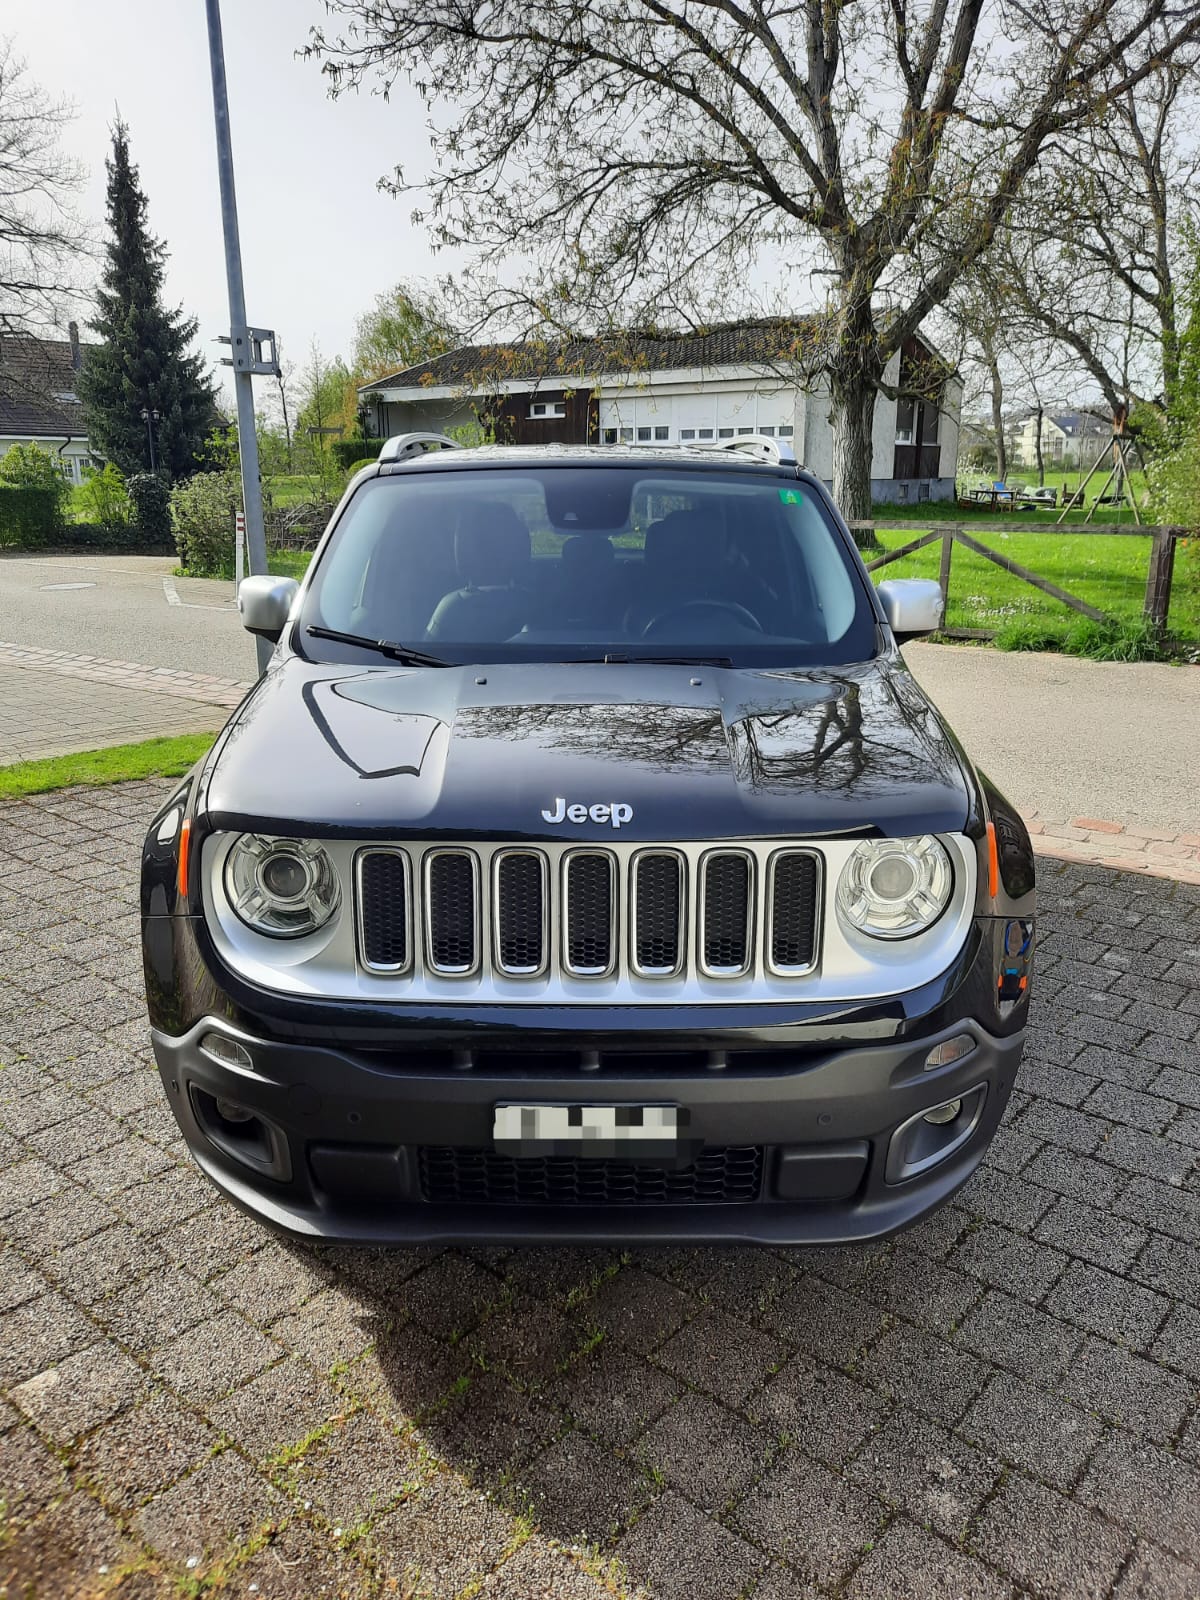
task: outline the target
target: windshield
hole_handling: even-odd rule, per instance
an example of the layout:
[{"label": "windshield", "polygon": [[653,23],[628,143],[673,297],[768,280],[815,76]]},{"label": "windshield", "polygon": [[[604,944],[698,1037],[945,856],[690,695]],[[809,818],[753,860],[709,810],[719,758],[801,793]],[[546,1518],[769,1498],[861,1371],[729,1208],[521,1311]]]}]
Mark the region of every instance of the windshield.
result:
[{"label": "windshield", "polygon": [[432,471],[371,479],[353,496],[319,562],[302,611],[296,644],[313,659],[361,660],[360,646],[310,632],[315,629],[411,646],[449,663],[526,660],[697,658],[741,663],[845,664],[875,653],[875,620],[861,575],[820,501],[807,487],[784,475],[689,470],[658,462],[644,466],[585,465]]}]

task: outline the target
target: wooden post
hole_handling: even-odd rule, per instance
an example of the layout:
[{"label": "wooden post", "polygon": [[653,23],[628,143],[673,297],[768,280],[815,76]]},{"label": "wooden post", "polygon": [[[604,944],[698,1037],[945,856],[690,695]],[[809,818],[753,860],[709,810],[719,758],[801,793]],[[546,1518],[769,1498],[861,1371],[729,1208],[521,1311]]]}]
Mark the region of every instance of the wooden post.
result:
[{"label": "wooden post", "polygon": [[948,621],[948,602],[952,557],[955,535],[959,530],[951,526],[943,531],[939,577],[939,584],[941,591],[943,607],[943,622]]},{"label": "wooden post", "polygon": [[1166,632],[1169,612],[1176,542],[1176,529],[1160,526],[1154,530],[1149,564],[1144,609],[1144,614],[1158,639]]}]

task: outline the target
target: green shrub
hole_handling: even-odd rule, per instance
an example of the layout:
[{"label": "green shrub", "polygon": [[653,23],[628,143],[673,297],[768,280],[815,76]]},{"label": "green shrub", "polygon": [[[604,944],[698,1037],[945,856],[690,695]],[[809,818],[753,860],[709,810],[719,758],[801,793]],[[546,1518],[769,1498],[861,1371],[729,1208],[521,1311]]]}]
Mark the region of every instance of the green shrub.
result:
[{"label": "green shrub", "polygon": [[358,437],[334,439],[330,448],[334,460],[343,471],[348,470],[352,463],[365,460],[374,461],[377,457],[380,449],[385,441],[381,439]]},{"label": "green shrub", "polygon": [[138,544],[147,548],[170,547],[172,532],[170,492],[161,474],[148,472],[131,475],[127,484],[132,526]]},{"label": "green shrub", "polygon": [[[91,473],[79,487],[72,492],[72,507],[78,513],[80,522],[120,531],[122,538],[127,538],[130,518],[130,505],[124,478],[115,464],[110,462],[102,470]],[[71,537],[76,535],[73,527]]]},{"label": "green shrub", "polygon": [[346,469],[346,476],[347,482],[365,467],[377,465],[377,457],[369,456],[351,462]]},{"label": "green shrub", "polygon": [[1081,618],[1070,627],[1062,646],[1065,653],[1101,661],[1118,662],[1168,660],[1172,653],[1157,636],[1151,624],[1146,619],[1098,622],[1085,618]]},{"label": "green shrub", "polygon": [[0,481],[0,547],[23,549],[41,548],[61,540],[65,526],[63,511],[66,487],[60,482],[59,487],[8,483]]},{"label": "green shrub", "polygon": [[231,577],[233,573],[235,513],[242,508],[241,483],[237,474],[226,471],[199,473],[170,491],[171,523],[181,567],[191,575]]},{"label": "green shrub", "polygon": [[1031,651],[1055,651],[1062,648],[1065,635],[1063,629],[1044,619],[1036,617],[1018,616],[1007,621],[998,629],[993,638],[993,643],[997,649],[1014,652]]}]

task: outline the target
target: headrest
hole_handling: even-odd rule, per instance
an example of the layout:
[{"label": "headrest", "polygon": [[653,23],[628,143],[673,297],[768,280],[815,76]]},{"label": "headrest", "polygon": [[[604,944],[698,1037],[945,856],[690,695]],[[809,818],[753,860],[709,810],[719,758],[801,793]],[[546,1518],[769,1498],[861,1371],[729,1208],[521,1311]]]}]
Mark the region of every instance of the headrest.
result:
[{"label": "headrest", "polygon": [[690,568],[710,569],[723,563],[726,558],[726,540],[721,518],[714,512],[707,510],[679,510],[671,513],[646,529],[644,560],[647,568],[675,572]]},{"label": "headrest", "polygon": [[518,581],[525,576],[531,553],[529,529],[510,505],[501,502],[477,503],[465,505],[460,512],[455,537],[455,559],[459,574],[465,584],[471,587],[501,587]]},{"label": "headrest", "polygon": [[578,574],[607,571],[615,562],[615,550],[608,537],[586,536],[575,536],[565,541],[560,554],[560,559],[564,567]]}]

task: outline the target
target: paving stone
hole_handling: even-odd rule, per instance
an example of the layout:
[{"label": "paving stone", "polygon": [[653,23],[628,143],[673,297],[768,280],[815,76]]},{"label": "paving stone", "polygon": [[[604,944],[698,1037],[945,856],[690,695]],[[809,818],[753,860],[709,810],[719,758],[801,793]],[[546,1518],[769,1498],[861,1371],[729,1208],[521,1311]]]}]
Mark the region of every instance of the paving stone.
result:
[{"label": "paving stone", "polygon": [[301,1441],[326,1421],[344,1413],[347,1401],[328,1382],[315,1376],[310,1368],[293,1357],[267,1369],[222,1400],[206,1407],[209,1420],[234,1440],[242,1451],[260,1463]]},{"label": "paving stone", "polygon": [[370,1413],[360,1412],[338,1423],[326,1436],[314,1442],[287,1471],[291,1495],[306,1507],[311,1503],[331,1523],[344,1529],[383,1515],[420,1481],[426,1472],[415,1444],[404,1440]]},{"label": "paving stone", "polygon": [[483,1373],[475,1369],[465,1386],[457,1390],[444,1407],[435,1408],[421,1423],[420,1434],[437,1455],[494,1487],[509,1479],[565,1430],[561,1414],[543,1401],[521,1391],[496,1373]]},{"label": "paving stone", "polygon": [[599,1347],[572,1365],[563,1376],[562,1402],[578,1426],[613,1445],[629,1445],[680,1396],[680,1382],[647,1361],[604,1340]]},{"label": "paving stone", "polygon": [[1130,1178],[1113,1208],[1119,1214],[1188,1243],[1200,1237],[1200,1192],[1185,1191],[1141,1177]]},{"label": "paving stone", "polygon": [[477,1329],[462,1342],[478,1364],[504,1372],[518,1386],[536,1393],[556,1389],[563,1370],[586,1348],[593,1336],[572,1314],[551,1309],[531,1295],[499,1305],[485,1316]]},{"label": "paving stone", "polygon": [[121,1191],[168,1169],[173,1164],[164,1152],[136,1136],[130,1135],[119,1143],[72,1165],[72,1177],[82,1185],[101,1197],[108,1199],[118,1196]]},{"label": "paving stone", "polygon": [[1163,1134],[1175,1110],[1171,1103],[1125,1086],[1103,1083],[1093,1092],[1085,1103],[1084,1109],[1090,1113],[1115,1122],[1155,1134]]},{"label": "paving stone", "polygon": [[1161,1331],[1151,1348],[1150,1353],[1155,1360],[1175,1368],[1200,1384],[1200,1314],[1191,1306],[1172,1306]]},{"label": "paving stone", "polygon": [[232,1312],[226,1312],[195,1326],[154,1350],[149,1357],[150,1364],[166,1383],[191,1402],[201,1404],[224,1395],[282,1355],[281,1348]]},{"label": "paving stone", "polygon": [[[2,1489],[4,1523],[12,1531],[43,1510],[67,1490],[67,1476],[61,1462],[38,1438],[30,1427],[15,1426],[0,1433],[0,1485]],[[0,1546],[0,1573],[3,1573],[3,1554]]]},{"label": "paving stone", "polygon": [[1188,1380],[1164,1370],[1154,1362],[1096,1338],[1088,1338],[1062,1381],[1062,1391],[1082,1407],[1103,1418],[1164,1444],[1171,1441],[1188,1411],[1193,1391]]},{"label": "paving stone", "polygon": [[767,1430],[720,1406],[706,1396],[686,1393],[648,1429],[635,1448],[635,1455],[649,1471],[657,1470],[701,1509],[716,1512],[741,1493],[761,1474],[778,1447]]},{"label": "paving stone", "polygon": [[979,1562],[902,1519],[893,1524],[868,1553],[844,1592],[847,1600],[1009,1600],[1013,1588]]},{"label": "paving stone", "polygon": [[1030,1233],[1055,1201],[1054,1192],[1016,1176],[984,1167],[979,1170],[956,1198],[956,1203],[969,1211],[1022,1233]]},{"label": "paving stone", "polygon": [[379,1579],[358,1559],[362,1542],[351,1552],[329,1547],[306,1523],[295,1520],[272,1532],[248,1558],[238,1562],[235,1580],[225,1588],[225,1593],[240,1600],[377,1600],[380,1595]]},{"label": "paving stone", "polygon": [[902,1413],[893,1416],[869,1439],[845,1471],[848,1480],[862,1485],[888,1504],[901,1507],[923,1525],[931,1525],[956,1542],[964,1537],[969,1523],[1001,1477],[1001,1463],[930,1421]]},{"label": "paving stone", "polygon": [[84,1479],[107,1505],[119,1512],[128,1512],[202,1462],[220,1441],[215,1429],[164,1391],[155,1389],[143,1402],[92,1433],[78,1448],[77,1462]]},{"label": "paving stone", "polygon": [[418,1484],[406,1498],[372,1527],[366,1546],[382,1579],[384,1592],[427,1594],[434,1600],[453,1600],[499,1562],[513,1533],[509,1517],[477,1490],[470,1489],[450,1471],[433,1473]]},{"label": "paving stone", "polygon": [[0,1388],[10,1388],[97,1341],[97,1329],[59,1294],[49,1293],[27,1301],[4,1313],[0,1320]]},{"label": "paving stone", "polygon": [[1036,1238],[1095,1265],[1118,1271],[1126,1269],[1148,1239],[1146,1231],[1128,1220],[1099,1209],[1061,1197],[1034,1230]]},{"label": "paving stone", "polygon": [[989,1372],[988,1366],[947,1341],[900,1323],[885,1331],[860,1362],[859,1375],[898,1404],[921,1411],[950,1426],[959,1420],[971,1400],[980,1392]]},{"label": "paving stone", "polygon": [[397,1288],[397,1307],[434,1335],[458,1335],[474,1327],[486,1309],[502,1299],[503,1286],[498,1278],[456,1252],[447,1251]]},{"label": "paving stone", "polygon": [[[138,1277],[93,1306],[94,1314],[113,1336],[138,1353],[145,1353],[172,1340],[223,1310],[219,1301],[195,1279],[172,1266],[166,1266],[145,1277]],[[155,1255],[147,1254],[146,1267],[154,1267]]]},{"label": "paving stone", "polygon": [[1068,1259],[1066,1255],[995,1224],[988,1223],[966,1235],[953,1254],[951,1263],[992,1286],[1035,1304],[1041,1300],[1066,1267]]},{"label": "paving stone", "polygon": [[840,1582],[871,1542],[877,1538],[886,1518],[883,1505],[872,1496],[793,1449],[787,1452],[737,1506],[732,1521],[758,1545],[783,1558],[804,1577],[832,1586]]},{"label": "paving stone", "polygon": [[869,1387],[839,1371],[821,1366],[802,1354],[797,1354],[751,1399],[747,1408],[752,1418],[778,1435],[784,1435],[808,1454],[837,1468],[880,1426],[887,1414],[887,1406]]},{"label": "paving stone", "polygon": [[670,1490],[641,1516],[618,1546],[617,1553],[634,1583],[646,1584],[660,1600],[693,1600],[702,1595],[707,1600],[737,1600],[767,1564],[767,1558],[757,1549],[709,1517],[704,1516]]},{"label": "paving stone", "polygon": [[1112,1600],[1194,1600],[1200,1593],[1200,1567],[1184,1563],[1146,1543],[1139,1542],[1132,1559],[1122,1574]]},{"label": "paving stone", "polygon": [[577,1307],[576,1315],[585,1327],[602,1330],[616,1341],[644,1355],[648,1354],[679,1330],[701,1308],[698,1301],[636,1266],[631,1266],[606,1279],[594,1294]]},{"label": "paving stone", "polygon": [[15,1250],[5,1247],[0,1249],[0,1314],[37,1298],[47,1291],[47,1281],[29,1266]]},{"label": "paving stone", "polygon": [[11,1390],[11,1399],[38,1427],[60,1445],[69,1445],[79,1436],[131,1406],[145,1391],[145,1379],[140,1369],[120,1351],[110,1346],[93,1346],[69,1356],[29,1378]]},{"label": "paving stone", "polygon": [[87,1304],[94,1304],[164,1261],[155,1247],[123,1222],[115,1225],[59,1252],[39,1254],[42,1269],[61,1284],[75,1299]]},{"label": "paving stone", "polygon": [[831,1366],[843,1367],[851,1365],[863,1348],[876,1337],[884,1324],[884,1314],[881,1309],[856,1295],[833,1288],[811,1275],[801,1277],[761,1314],[763,1322],[788,1343],[799,1347],[815,1358]]},{"label": "paving stone", "polygon": [[1084,1504],[1093,1505],[1120,1524],[1143,1535],[1185,1560],[1200,1548],[1200,1471],[1153,1445],[1116,1431],[1106,1437],[1091,1463],[1077,1496]]},{"label": "paving stone", "polygon": [[1129,1276],[1171,1298],[1184,1301],[1194,1306],[1200,1306],[1200,1247],[1153,1233],[1138,1258],[1128,1270]]},{"label": "paving stone", "polygon": [[1095,1596],[1107,1594],[1128,1553],[1132,1542],[1129,1535],[1097,1515],[1050,1489],[1019,1474],[1010,1474],[982,1513],[971,1542],[975,1552],[1045,1600],[1094,1600]]},{"label": "paving stone", "polygon": [[708,1306],[660,1347],[654,1359],[660,1366],[731,1405],[740,1405],[771,1371],[777,1369],[787,1354],[782,1343],[713,1306]]},{"label": "paving stone", "polygon": [[608,1448],[574,1430],[562,1436],[520,1473],[520,1487],[531,1496],[537,1521],[543,1533],[570,1543],[610,1545],[629,1521],[649,1503],[654,1491],[647,1479]]},{"label": "paving stone", "polygon": [[1196,1163],[1196,1152],[1169,1139],[1161,1138],[1128,1127],[1116,1126],[1099,1153],[1101,1159],[1123,1170],[1178,1186],[1184,1185]]},{"label": "paving stone", "polygon": [[993,1451],[1059,1488],[1069,1489],[1104,1433],[1102,1425],[1084,1411],[1007,1373],[997,1373],[969,1410],[961,1426],[963,1433],[982,1447]]},{"label": "paving stone", "polygon": [[105,1576],[138,1556],[137,1546],[95,1502],[78,1490],[62,1499],[30,1523],[0,1551],[0,1592],[21,1600],[92,1600],[101,1590]]},{"label": "paving stone", "polygon": [[0,1219],[8,1218],[54,1194],[65,1186],[66,1181],[54,1167],[40,1157],[31,1157],[0,1172]]},{"label": "paving stone", "polygon": [[555,1543],[535,1534],[495,1571],[483,1580],[480,1592],[491,1600],[608,1600],[613,1591],[607,1583],[585,1571],[572,1557]]},{"label": "paving stone", "polygon": [[1082,1203],[1101,1208],[1111,1207],[1126,1183],[1117,1171],[1094,1158],[1080,1155],[1053,1147],[1044,1147],[1035,1157],[1022,1175],[1029,1181]]},{"label": "paving stone", "polygon": [[270,1244],[210,1281],[211,1290],[222,1300],[258,1324],[266,1326],[280,1316],[292,1311],[317,1292],[321,1285],[320,1278],[313,1269],[294,1254]]},{"label": "paving stone", "polygon": [[1064,1322],[993,1289],[965,1318],[956,1335],[955,1344],[1000,1367],[1007,1367],[1028,1380],[1045,1385],[1052,1385],[1068,1367],[1082,1341],[1082,1332]]},{"label": "paving stone", "polygon": [[228,1450],[206,1460],[196,1470],[150,1499],[132,1517],[132,1527],[154,1549],[179,1568],[194,1561],[201,1571],[244,1543],[261,1528],[278,1519],[285,1506],[284,1498],[236,1453]]},{"label": "paving stone", "polygon": [[1169,1302],[1162,1296],[1125,1279],[1085,1263],[1073,1261],[1045,1302],[1047,1310],[1109,1339],[1116,1340],[1138,1350],[1144,1350],[1158,1331],[1169,1308]]},{"label": "paving stone", "polygon": [[1022,1172],[1044,1146],[1041,1139],[1008,1124],[1001,1124],[988,1149],[985,1164],[989,1168],[1016,1174]]},{"label": "paving stone", "polygon": [[[324,1289],[297,1310],[278,1319],[272,1326],[272,1337],[323,1372],[352,1362],[362,1354],[378,1335],[377,1321],[354,1302],[332,1289]],[[403,1346],[417,1351],[442,1350],[443,1346],[421,1330],[414,1328],[406,1331]]]},{"label": "paving stone", "polygon": [[[221,1204],[205,1210],[167,1229],[155,1241],[163,1253],[202,1281],[214,1275],[228,1270],[233,1263],[263,1246],[264,1236],[262,1227],[228,1204]],[[125,1196],[120,1196],[117,1203],[124,1203]]]}]

